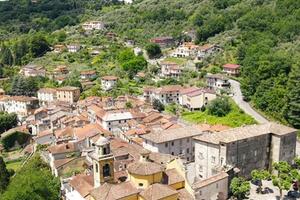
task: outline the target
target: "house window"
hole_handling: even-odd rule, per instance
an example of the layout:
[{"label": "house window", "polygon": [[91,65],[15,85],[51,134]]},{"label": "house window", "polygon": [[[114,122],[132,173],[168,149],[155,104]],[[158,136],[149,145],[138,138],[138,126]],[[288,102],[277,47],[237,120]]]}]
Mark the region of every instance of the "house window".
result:
[{"label": "house window", "polygon": [[216,183],[216,189],[218,189],[218,183]]},{"label": "house window", "polygon": [[174,146],[174,142],[172,141],[171,145]]},{"label": "house window", "polygon": [[139,187],[143,187],[143,183],[139,183]]},{"label": "house window", "polygon": [[203,153],[199,152],[199,156],[198,156],[200,160],[204,159]]},{"label": "house window", "polygon": [[165,147],[167,148],[168,147],[168,143],[165,143]]},{"label": "house window", "polygon": [[211,163],[215,163],[216,158],[214,157],[216,156],[212,156],[211,159]]},{"label": "house window", "polygon": [[187,138],[187,144],[189,142],[189,138]]},{"label": "house window", "polygon": [[202,191],[199,191],[199,195],[201,196],[202,195]]},{"label": "house window", "polygon": [[171,152],[171,155],[174,155],[174,152]]},{"label": "house window", "polygon": [[96,173],[98,173],[98,164],[96,162],[95,167]]},{"label": "house window", "polygon": [[103,176],[106,177],[110,176],[110,168],[109,164],[105,164],[103,167]]},{"label": "house window", "polygon": [[200,165],[198,167],[199,172],[203,172],[203,167],[204,166]]},{"label": "house window", "polygon": [[189,148],[187,148],[186,152],[189,153]]}]

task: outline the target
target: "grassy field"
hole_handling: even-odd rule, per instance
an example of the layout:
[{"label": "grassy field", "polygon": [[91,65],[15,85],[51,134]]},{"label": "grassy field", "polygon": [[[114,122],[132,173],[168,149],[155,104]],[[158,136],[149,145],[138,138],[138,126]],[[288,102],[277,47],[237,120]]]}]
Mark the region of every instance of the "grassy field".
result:
[{"label": "grassy field", "polygon": [[232,127],[238,127],[244,125],[246,125],[255,124],[256,122],[252,117],[244,113],[234,102],[230,101],[231,105],[232,105],[232,109],[230,113],[223,117],[218,117],[210,115],[209,115],[207,111],[201,112],[202,111],[192,112],[186,112],[182,113],[182,118],[187,121],[190,122],[198,124],[201,123],[205,123],[213,125],[218,124],[226,125]]},{"label": "grassy field", "polygon": [[187,61],[187,59],[183,58],[168,57],[165,59],[164,60],[164,61],[173,62],[179,65],[182,65],[186,63]]},{"label": "grassy field", "polygon": [[6,164],[7,169],[13,169],[14,171],[18,171],[20,168],[22,164],[23,160],[19,159],[18,160],[10,161],[9,160]]}]

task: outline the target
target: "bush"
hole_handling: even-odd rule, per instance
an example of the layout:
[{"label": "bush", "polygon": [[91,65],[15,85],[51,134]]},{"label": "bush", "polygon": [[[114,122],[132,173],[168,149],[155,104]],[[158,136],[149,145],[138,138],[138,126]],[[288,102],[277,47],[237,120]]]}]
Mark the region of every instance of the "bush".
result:
[{"label": "bush", "polygon": [[156,58],[160,57],[162,52],[161,53],[161,49],[159,45],[154,43],[149,43],[151,44],[146,45],[146,50],[149,57],[149,58],[153,59],[151,58]]},{"label": "bush", "polygon": [[219,98],[219,97],[209,103],[207,107],[208,113],[208,114],[220,117],[226,116],[231,110],[231,106],[227,98]]},{"label": "bush", "polygon": [[163,104],[157,99],[156,98],[153,102],[152,107],[153,105],[153,109],[158,110],[160,112],[162,112],[165,108]]},{"label": "bush", "polygon": [[1,142],[3,145],[3,147],[7,150],[11,148],[16,144],[14,143],[18,142],[19,145],[22,145],[26,143],[30,137],[30,135],[28,134],[16,131],[16,132],[10,134],[2,138]]}]

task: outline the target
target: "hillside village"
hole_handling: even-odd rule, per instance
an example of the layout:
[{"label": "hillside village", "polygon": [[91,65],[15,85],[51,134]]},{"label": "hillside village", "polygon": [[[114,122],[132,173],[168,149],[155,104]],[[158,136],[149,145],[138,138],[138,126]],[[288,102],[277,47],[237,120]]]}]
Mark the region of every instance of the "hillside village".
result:
[{"label": "hillside village", "polygon": [[[209,40],[201,43],[197,42],[197,35],[194,30],[186,29],[180,39],[167,34],[150,37],[146,44],[115,32],[115,28],[101,17],[94,16],[79,23],[56,30],[52,34],[64,33],[64,39],[58,40],[55,35],[44,54],[12,69],[5,69],[7,74],[0,79],[0,125],[0,157],[11,175],[7,182],[17,180],[19,174],[37,157],[53,179],[49,182],[56,180],[56,189],[60,194],[52,199],[77,200],[189,200],[264,199],[299,198],[298,185],[300,179],[297,136],[298,130],[294,127],[262,112],[249,103],[240,88],[241,74],[244,69],[243,64],[233,59],[223,59],[228,55],[226,43]],[[121,6],[128,7],[140,3],[135,1],[123,0]],[[5,195],[5,189],[0,188],[0,200],[3,191],[4,199],[14,199]],[[37,5],[38,1],[30,2]],[[0,54],[6,51],[2,48]]]}]

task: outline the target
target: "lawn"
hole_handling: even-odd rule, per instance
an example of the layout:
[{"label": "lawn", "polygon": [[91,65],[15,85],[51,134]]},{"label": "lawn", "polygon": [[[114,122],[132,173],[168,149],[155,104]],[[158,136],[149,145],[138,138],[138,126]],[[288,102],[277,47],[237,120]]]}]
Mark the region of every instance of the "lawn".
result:
[{"label": "lawn", "polygon": [[182,118],[187,121],[190,122],[198,124],[201,123],[205,123],[213,125],[218,124],[226,125],[232,127],[239,127],[243,125],[247,125],[256,124],[257,122],[250,116],[246,114],[232,101],[230,101],[232,109],[230,113],[223,117],[220,117],[209,115],[207,111],[201,112],[202,111],[192,112],[186,112],[182,113]]},{"label": "lawn", "polygon": [[173,62],[179,65],[182,65],[186,63],[188,61],[184,58],[180,58],[170,57],[166,57],[168,58],[164,59],[164,61]]},{"label": "lawn", "polygon": [[13,169],[14,171],[18,171],[20,168],[22,164],[23,160],[21,159],[16,159],[18,160],[8,161],[6,164],[7,169]]}]

